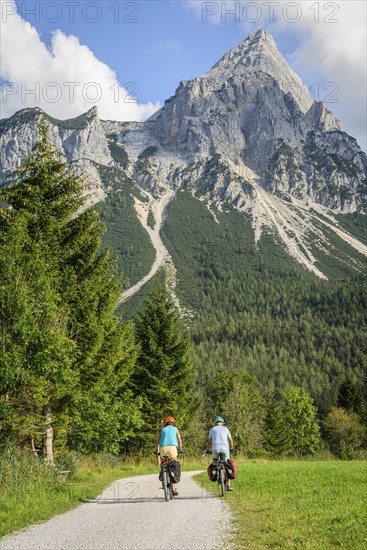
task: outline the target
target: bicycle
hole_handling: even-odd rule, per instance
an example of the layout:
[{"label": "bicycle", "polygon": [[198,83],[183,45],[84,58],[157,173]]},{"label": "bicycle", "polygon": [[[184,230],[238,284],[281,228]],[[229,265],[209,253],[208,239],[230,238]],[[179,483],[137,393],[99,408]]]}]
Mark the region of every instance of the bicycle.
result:
[{"label": "bicycle", "polygon": [[[153,453],[160,457],[166,460],[161,464],[162,468],[162,487],[164,491],[164,496],[166,501],[168,501],[172,499],[174,495],[173,494],[173,490],[168,469],[169,459],[170,459],[169,455],[160,455],[160,451]],[[178,451],[178,454],[182,454],[183,451]]]},{"label": "bicycle", "polygon": [[[216,460],[217,472],[217,481],[220,486],[221,490],[221,496],[223,497],[226,495],[228,478],[226,466],[225,453],[224,451],[219,451],[218,456]],[[204,457],[211,453],[206,451],[202,456]],[[230,449],[230,452],[234,452],[234,449]]]}]

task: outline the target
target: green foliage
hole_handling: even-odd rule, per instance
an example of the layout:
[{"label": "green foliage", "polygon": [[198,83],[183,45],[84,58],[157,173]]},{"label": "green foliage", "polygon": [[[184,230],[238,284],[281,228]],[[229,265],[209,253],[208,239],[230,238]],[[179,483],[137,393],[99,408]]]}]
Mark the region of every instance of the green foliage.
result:
[{"label": "green foliage", "polygon": [[107,196],[104,202],[98,204],[97,209],[102,219],[107,226],[107,230],[102,239],[104,247],[109,247],[117,257],[117,265],[119,273],[123,274],[125,288],[132,286],[148,273],[155,257],[155,251],[147,233],[143,228],[137,217],[134,207],[133,189],[129,180],[125,177],[110,169],[103,178],[115,178],[114,189]]},{"label": "green foliage", "polygon": [[339,224],[353,235],[359,239],[362,243],[367,244],[367,219],[366,215],[357,212],[349,214],[339,214],[336,216]]},{"label": "green foliage", "polygon": [[0,287],[0,406],[1,432],[9,434],[15,433],[23,441],[28,438],[37,440],[44,430],[43,408],[51,396],[55,399],[62,398],[68,387],[73,387],[75,380],[72,364],[74,358],[75,346],[67,331],[67,316],[66,309],[60,305],[59,295],[55,288],[55,273],[51,270],[45,259],[42,244],[33,242],[27,229],[28,218],[23,212],[13,216],[8,230],[2,233],[0,239],[0,279],[2,283]]},{"label": "green foliage", "polygon": [[58,126],[62,128],[75,130],[84,129],[88,126],[88,120],[85,113],[77,117],[70,119],[62,120],[56,119],[46,114],[42,115],[52,124]]},{"label": "green foliage", "polygon": [[336,406],[344,409],[349,412],[353,412],[357,414],[362,420],[365,419],[366,411],[366,402],[363,397],[360,387],[353,381],[351,377],[347,375],[339,387],[337,396],[336,401]]},{"label": "green foliage", "polygon": [[[97,455],[87,458],[70,452],[57,460],[55,468],[46,465],[28,451],[21,451],[16,445],[9,443],[0,448],[0,537],[34,523],[47,520],[53,516],[63,513],[74,508],[89,499],[94,499],[108,486],[115,480],[134,475],[153,473],[157,470],[156,462],[140,464],[135,460],[131,463],[105,454]],[[58,472],[61,470],[71,470],[65,481]]]},{"label": "green foliage", "polygon": [[314,454],[320,447],[319,425],[316,421],[317,408],[313,405],[313,400],[308,396],[306,392],[300,388],[296,387],[291,387],[285,392],[283,409],[284,421],[288,434],[290,446],[295,454],[299,456],[307,454]]},{"label": "green foliage", "polygon": [[346,410],[342,408],[333,408],[324,419],[323,425],[331,450],[340,458],[349,460],[355,458],[355,451],[361,448],[366,442],[366,431],[360,420],[358,414]]},{"label": "green foliage", "polygon": [[291,451],[290,446],[288,428],[283,415],[282,403],[273,396],[268,396],[265,407],[266,408],[264,437],[265,439],[265,448],[271,457],[276,458],[284,456]]},{"label": "green foliage", "polygon": [[162,420],[166,415],[171,414],[176,418],[177,424],[180,428],[188,422],[191,409],[191,394],[193,382],[193,373],[189,353],[190,345],[188,339],[184,337],[178,311],[166,290],[157,287],[145,301],[144,310],[138,314],[135,322],[136,326],[136,333],[140,348],[137,365],[132,377],[135,394],[143,396],[143,412],[144,424],[142,428],[144,439],[151,442],[160,428]]},{"label": "green foliage", "polygon": [[[259,392],[252,382],[247,377],[239,375],[234,377],[231,381],[231,385],[228,393],[225,397],[222,402],[223,415],[231,428],[231,434],[234,440],[234,444],[237,450],[243,453],[247,456],[259,456],[263,449],[263,430],[264,408],[264,401]],[[223,383],[223,371],[221,377]],[[219,385],[221,380],[218,380]]]},{"label": "green foliage", "polygon": [[142,151],[142,153],[140,153],[138,158],[139,160],[143,160],[155,155],[157,151],[157,147],[153,146],[148,146],[147,148]]},{"label": "green foliage", "polygon": [[123,168],[127,168],[128,164],[128,156],[124,148],[121,146],[113,142],[109,142],[108,145],[112,158],[117,162],[121,164]]},{"label": "green foliage", "polygon": [[[25,431],[30,439],[42,439],[43,431],[40,427],[42,408],[51,404],[54,416],[55,443],[61,447],[66,444],[85,450],[116,450],[127,435],[122,428],[126,421],[128,394],[124,392],[137,355],[132,326],[122,326],[114,311],[122,289],[115,275],[114,261],[107,250],[100,252],[101,238],[104,228],[97,212],[92,209],[79,212],[84,202],[82,182],[71,173],[47,140],[47,125],[43,122],[39,125],[40,137],[31,155],[21,168],[21,180],[9,189],[1,190],[0,199],[13,208],[4,207],[1,211],[0,269],[11,284],[1,288],[3,302],[7,308],[1,322],[6,330],[4,376],[12,386],[2,391],[1,413],[6,418],[5,435],[9,434],[9,423],[21,425],[21,410],[26,414]],[[22,404],[8,418],[9,405],[15,401]],[[12,247],[19,266],[18,272],[10,256]],[[94,416],[90,411],[98,411]],[[24,348],[23,358],[20,352]]]},{"label": "green foliage", "polygon": [[183,192],[178,194],[170,206],[166,223],[162,231],[164,240],[179,274],[177,290],[182,305],[194,314],[189,331],[195,344],[195,364],[198,371],[198,386],[205,387],[207,379],[221,356],[223,368],[239,361],[256,380],[259,387],[270,390],[277,388],[282,395],[288,383],[301,386],[308,391],[322,411],[326,412],[334,402],[339,381],[350,370],[357,381],[363,384],[367,361],[366,340],[364,336],[366,296],[365,278],[352,276],[348,267],[337,270],[338,261],[328,258],[331,281],[320,281],[297,265],[274,240],[273,236],[264,233],[256,247],[250,219],[228,207],[222,213],[214,209],[218,224],[207,208],[190,194]]}]

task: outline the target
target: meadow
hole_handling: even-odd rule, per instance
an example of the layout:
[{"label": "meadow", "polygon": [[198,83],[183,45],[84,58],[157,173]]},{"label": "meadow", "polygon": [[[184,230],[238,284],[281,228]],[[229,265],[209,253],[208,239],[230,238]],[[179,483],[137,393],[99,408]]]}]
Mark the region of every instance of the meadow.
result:
[{"label": "meadow", "polygon": [[[257,461],[238,463],[238,478],[233,483],[234,491],[225,497],[234,512],[235,522],[235,547],[252,549],[279,548],[297,548],[318,550],[338,548],[358,550],[367,547],[367,461],[339,461],[329,460],[327,461]],[[217,485],[207,480],[206,473],[196,477],[209,490],[217,491]]]}]

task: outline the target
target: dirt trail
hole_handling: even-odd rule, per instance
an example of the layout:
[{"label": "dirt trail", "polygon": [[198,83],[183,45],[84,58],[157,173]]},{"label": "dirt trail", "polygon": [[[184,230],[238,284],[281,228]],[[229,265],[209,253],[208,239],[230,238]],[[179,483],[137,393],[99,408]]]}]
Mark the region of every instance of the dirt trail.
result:
[{"label": "dirt trail", "polygon": [[203,488],[192,480],[192,475],[198,472],[184,472],[178,487],[180,495],[167,503],[164,498],[157,474],[124,479],[116,481],[96,499],[69,512],[58,516],[44,523],[32,526],[17,534],[5,537],[0,542],[0,550],[165,550],[169,549],[192,550],[212,550],[222,548],[229,548],[228,535],[231,525],[231,515],[226,502],[206,492]]}]

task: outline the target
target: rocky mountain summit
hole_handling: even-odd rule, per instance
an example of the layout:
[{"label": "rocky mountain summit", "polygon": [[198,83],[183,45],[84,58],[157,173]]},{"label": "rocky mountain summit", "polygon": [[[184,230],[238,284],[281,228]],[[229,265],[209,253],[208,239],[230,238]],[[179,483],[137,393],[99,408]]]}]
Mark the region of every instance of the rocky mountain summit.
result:
[{"label": "rocky mountain summit", "polygon": [[[294,259],[320,277],[325,277],[315,258],[314,247],[332,250],[329,234],[334,234],[361,256],[361,261],[351,260],[356,270],[361,271],[367,249],[358,239],[340,227],[336,215],[341,213],[366,212],[366,191],[367,158],[354,138],[342,131],[340,123],[323,103],[313,101],[299,77],[294,73],[278,50],[272,36],[264,30],[258,30],[229,52],[203,76],[180,83],[174,96],[168,99],[162,108],[145,122],[126,122],[100,121],[96,107],[77,118],[64,121],[55,120],[38,109],[25,109],[1,121],[0,156],[1,185],[9,185],[14,170],[25,155],[29,154],[38,136],[36,124],[42,115],[50,122],[50,140],[64,153],[69,164],[83,171],[93,202],[99,202],[112,189],[116,171],[129,179],[131,186],[147,197],[152,214],[158,210],[153,207],[165,196],[172,198],[178,190],[185,189],[207,205],[214,216],[229,203],[246,216],[251,216],[255,241],[259,241],[264,230],[272,232]],[[162,219],[155,219],[156,226],[161,227]]]}]

